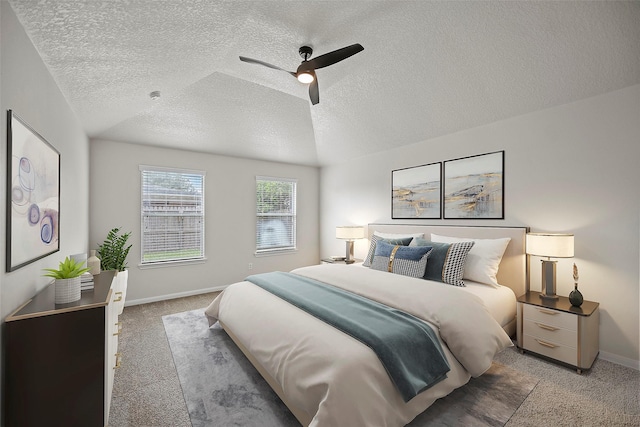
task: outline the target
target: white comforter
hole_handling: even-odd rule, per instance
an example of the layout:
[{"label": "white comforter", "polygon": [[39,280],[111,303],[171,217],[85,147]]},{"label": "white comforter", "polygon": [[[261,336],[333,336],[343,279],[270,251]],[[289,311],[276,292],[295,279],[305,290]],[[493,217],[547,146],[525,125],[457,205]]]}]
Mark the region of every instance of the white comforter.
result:
[{"label": "white comforter", "polygon": [[204,311],[212,325],[218,318],[239,340],[281,386],[289,403],[306,412],[313,427],[346,426],[404,426],[436,400],[468,382],[470,376],[478,376],[488,369],[495,354],[512,344],[508,336],[488,312],[480,299],[455,287],[374,270],[341,265],[320,265],[296,269],[294,273],[334,285],[407,312],[426,321],[439,335],[443,343],[443,349],[451,367],[446,379],[405,403],[374,352],[360,342],[249,282],[241,282],[228,286]]}]

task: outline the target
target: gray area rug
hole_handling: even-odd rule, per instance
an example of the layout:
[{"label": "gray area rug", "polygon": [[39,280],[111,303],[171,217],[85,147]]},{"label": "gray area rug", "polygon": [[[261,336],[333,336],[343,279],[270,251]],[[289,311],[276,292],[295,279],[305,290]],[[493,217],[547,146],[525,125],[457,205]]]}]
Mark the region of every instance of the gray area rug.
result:
[{"label": "gray area rug", "polygon": [[[233,426],[254,427],[276,427],[299,426],[298,422],[257,371],[218,324],[209,329],[202,309],[164,316],[162,318],[187,407],[193,427]],[[537,379],[494,362],[491,369],[483,375],[438,401],[410,423],[410,427],[435,426],[504,426],[510,418],[538,383]]]}]

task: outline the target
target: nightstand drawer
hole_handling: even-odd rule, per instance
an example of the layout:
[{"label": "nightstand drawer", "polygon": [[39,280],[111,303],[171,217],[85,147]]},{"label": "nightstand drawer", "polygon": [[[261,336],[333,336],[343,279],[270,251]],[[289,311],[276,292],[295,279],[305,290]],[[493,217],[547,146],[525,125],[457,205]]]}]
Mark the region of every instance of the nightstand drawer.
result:
[{"label": "nightstand drawer", "polygon": [[541,322],[525,319],[523,326],[523,333],[527,335],[557,344],[559,344],[576,349],[577,347],[577,335],[576,331],[564,329]]},{"label": "nightstand drawer", "polygon": [[524,349],[564,362],[574,366],[578,364],[576,348],[573,348],[548,341],[525,334],[524,337]]},{"label": "nightstand drawer", "polygon": [[524,320],[530,320],[550,326],[573,331],[577,331],[577,316],[573,314],[559,311],[544,307],[535,306],[527,304],[524,304],[523,311],[523,316]]}]

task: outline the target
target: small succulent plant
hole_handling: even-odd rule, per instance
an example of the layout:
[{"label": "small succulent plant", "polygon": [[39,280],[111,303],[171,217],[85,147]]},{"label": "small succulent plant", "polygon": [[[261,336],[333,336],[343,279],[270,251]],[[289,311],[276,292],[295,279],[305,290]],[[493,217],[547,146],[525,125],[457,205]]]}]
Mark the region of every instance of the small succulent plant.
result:
[{"label": "small succulent plant", "polygon": [[66,257],[65,260],[59,263],[59,269],[44,269],[48,272],[43,276],[50,277],[57,279],[68,279],[78,277],[84,273],[89,271],[89,268],[84,268],[84,262],[76,262],[73,258]]}]

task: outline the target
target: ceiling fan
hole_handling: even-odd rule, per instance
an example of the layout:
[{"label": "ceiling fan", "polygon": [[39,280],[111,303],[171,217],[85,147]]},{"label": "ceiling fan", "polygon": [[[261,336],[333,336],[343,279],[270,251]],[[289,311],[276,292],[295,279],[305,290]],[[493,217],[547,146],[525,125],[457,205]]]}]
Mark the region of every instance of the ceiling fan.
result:
[{"label": "ceiling fan", "polygon": [[265,66],[274,69],[284,71],[295,77],[301,82],[309,85],[309,94],[312,104],[314,105],[319,103],[319,93],[317,77],[315,73],[315,70],[332,65],[349,57],[365,49],[359,44],[355,44],[321,55],[309,60],[314,50],[308,46],[303,46],[299,48],[299,53],[303,60],[296,72],[292,72],[271,64],[262,61],[241,56],[239,57],[241,61]]}]

